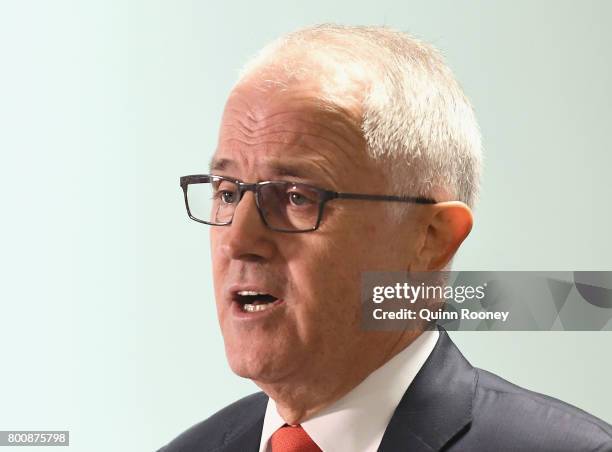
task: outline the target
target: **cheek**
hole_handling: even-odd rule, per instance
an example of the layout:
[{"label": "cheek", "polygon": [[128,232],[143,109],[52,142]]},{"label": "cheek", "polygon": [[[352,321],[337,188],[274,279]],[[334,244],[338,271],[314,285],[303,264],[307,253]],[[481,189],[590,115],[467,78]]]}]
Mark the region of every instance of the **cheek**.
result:
[{"label": "cheek", "polygon": [[213,284],[216,293],[218,296],[218,291],[222,289],[224,275],[227,274],[227,269],[229,264],[229,260],[226,257],[221,248],[220,243],[216,235],[211,232],[210,244],[211,264],[212,268]]},{"label": "cheek", "polygon": [[214,258],[218,257],[217,255],[219,250],[220,238],[221,238],[219,234],[220,232],[218,226],[217,228],[209,226],[210,230],[209,235],[209,244],[212,257]]},{"label": "cheek", "polygon": [[[347,320],[354,318],[355,312],[359,311],[359,298],[361,283],[360,277],[361,273],[360,262],[347,254],[340,248],[327,245],[315,246],[311,245],[294,260],[288,263],[296,304],[297,315],[302,319],[301,323],[310,328],[320,330],[331,322],[335,324],[340,316]],[[343,321],[339,324],[345,325],[352,322]]]},{"label": "cheek", "polygon": [[414,244],[414,236],[413,232],[414,228],[411,224],[397,225],[392,222],[396,220],[388,219],[365,225],[363,229],[362,238],[358,240],[365,245],[356,249],[355,253],[360,255],[354,257],[362,263],[362,271],[402,271],[407,267],[412,259]]}]

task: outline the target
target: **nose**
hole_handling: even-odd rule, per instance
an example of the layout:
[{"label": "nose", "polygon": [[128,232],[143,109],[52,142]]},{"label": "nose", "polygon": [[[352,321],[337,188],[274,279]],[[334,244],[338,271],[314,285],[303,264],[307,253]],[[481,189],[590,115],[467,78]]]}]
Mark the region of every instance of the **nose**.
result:
[{"label": "nose", "polygon": [[275,245],[272,231],[264,224],[256,205],[255,200],[255,194],[251,191],[247,191],[239,202],[235,209],[231,225],[220,227],[215,231],[217,240],[226,256],[232,259],[260,262],[271,259],[275,250]]}]

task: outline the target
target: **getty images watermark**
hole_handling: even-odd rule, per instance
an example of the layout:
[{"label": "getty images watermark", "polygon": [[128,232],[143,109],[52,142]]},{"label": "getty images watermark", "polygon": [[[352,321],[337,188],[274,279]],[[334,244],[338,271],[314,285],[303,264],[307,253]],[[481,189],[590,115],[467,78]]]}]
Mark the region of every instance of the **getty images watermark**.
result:
[{"label": "getty images watermark", "polygon": [[366,272],[362,278],[362,321],[364,329],[373,330],[419,329],[428,323],[437,323],[449,330],[476,331],[507,330],[519,331],[556,330],[612,330],[612,272],[480,272]]},{"label": "getty images watermark", "polygon": [[393,285],[381,285],[373,287],[372,294],[372,303],[380,304],[386,301],[395,301],[407,303],[411,307],[387,310],[382,307],[374,307],[372,314],[374,320],[384,320],[388,319],[395,320],[414,320],[419,319],[427,321],[442,320],[446,321],[463,319],[480,320],[497,320],[508,321],[509,311],[492,312],[484,310],[473,310],[466,308],[461,308],[457,310],[449,310],[443,309],[441,304],[437,309],[432,309],[431,303],[416,303],[427,300],[440,300],[446,303],[454,302],[458,304],[475,300],[479,301],[485,298],[487,282],[477,286],[454,286],[432,285],[422,282],[416,286],[413,282],[397,282]]}]

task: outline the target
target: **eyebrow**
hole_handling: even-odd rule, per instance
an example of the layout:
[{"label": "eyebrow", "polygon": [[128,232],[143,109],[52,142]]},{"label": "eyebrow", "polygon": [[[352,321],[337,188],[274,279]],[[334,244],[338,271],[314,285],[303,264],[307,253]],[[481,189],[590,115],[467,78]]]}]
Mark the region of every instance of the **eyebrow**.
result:
[{"label": "eyebrow", "polygon": [[[266,166],[275,176],[284,177],[292,177],[302,179],[325,178],[325,174],[320,172],[315,165],[307,163],[272,161],[266,164]],[[224,158],[218,159],[213,158],[210,163],[209,168],[210,173],[214,173],[216,171],[224,171],[237,168],[237,163],[233,160]]]},{"label": "eyebrow", "polygon": [[224,159],[216,159],[213,157],[210,162],[209,165],[209,172],[211,173],[215,171],[222,171],[232,167],[233,167],[237,166],[233,160],[222,158]]}]

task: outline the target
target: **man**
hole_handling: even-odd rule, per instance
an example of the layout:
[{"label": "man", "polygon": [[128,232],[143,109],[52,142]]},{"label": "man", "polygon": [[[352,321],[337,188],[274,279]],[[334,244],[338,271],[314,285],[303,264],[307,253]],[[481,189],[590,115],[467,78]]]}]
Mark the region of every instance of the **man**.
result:
[{"label": "man", "polygon": [[214,284],[218,315],[230,367],[236,374],[254,381],[264,391],[236,402],[179,436],[161,451],[346,451],[517,450],[540,451],[612,450],[612,428],[604,422],[562,402],[517,387],[485,371],[473,368],[458,351],[444,330],[426,327],[396,331],[366,331],[361,324],[360,287],[364,271],[432,271],[445,269],[472,226],[471,210],[477,195],[481,156],[479,133],[472,108],[440,56],[431,47],[404,34],[384,28],[323,25],[297,31],[267,46],[246,68],[227,100],[210,174],[180,178],[191,219],[210,224]]}]

